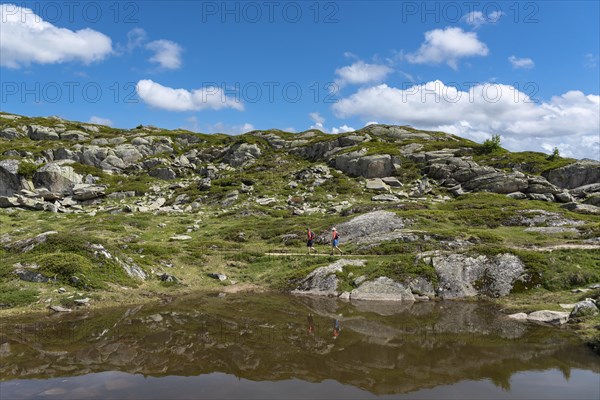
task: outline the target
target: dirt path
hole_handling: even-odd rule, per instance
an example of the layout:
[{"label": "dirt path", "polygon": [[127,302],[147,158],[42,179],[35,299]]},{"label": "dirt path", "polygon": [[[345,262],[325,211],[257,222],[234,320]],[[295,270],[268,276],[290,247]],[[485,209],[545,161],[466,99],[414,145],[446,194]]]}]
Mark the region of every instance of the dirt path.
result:
[{"label": "dirt path", "polygon": [[545,252],[550,252],[556,250],[600,250],[600,245],[588,244],[558,244],[560,245],[542,246],[534,246],[530,247],[518,246],[509,246],[509,248],[517,250],[523,250]]},{"label": "dirt path", "polygon": [[[533,246],[529,247],[525,246],[505,246],[510,249],[543,252],[551,252],[555,250],[600,250],[600,245],[590,244],[557,244],[559,245],[543,246]],[[331,256],[329,252],[313,254],[295,252],[297,253],[288,252],[290,253],[282,252],[266,252],[265,255],[270,256],[282,257],[287,256]],[[346,258],[351,257],[378,257],[381,255],[373,254],[349,254],[345,253],[342,255],[336,254],[333,256]],[[445,254],[448,251],[444,251]]]},{"label": "dirt path", "polygon": [[[309,257],[318,256],[324,257],[323,256],[331,257],[331,253],[319,253],[315,254],[299,253],[269,252],[264,254],[268,256],[281,256],[279,257],[288,256],[305,256]],[[379,257],[379,255],[374,255],[350,254],[344,253],[342,256],[338,253],[333,256],[338,257],[342,257],[346,258],[351,257]]]}]

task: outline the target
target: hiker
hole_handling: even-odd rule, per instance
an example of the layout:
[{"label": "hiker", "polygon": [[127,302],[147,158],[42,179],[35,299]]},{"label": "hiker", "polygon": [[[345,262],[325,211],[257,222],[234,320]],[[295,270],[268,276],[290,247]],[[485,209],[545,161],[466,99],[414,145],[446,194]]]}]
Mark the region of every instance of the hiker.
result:
[{"label": "hiker", "polygon": [[331,255],[334,255],[334,250],[335,250],[339,251],[340,255],[343,255],[343,252],[338,248],[339,240],[340,236],[335,227],[333,228],[332,229],[332,244]]},{"label": "hiker", "polygon": [[307,254],[310,254],[311,250],[318,254],[318,252],[314,247],[314,241],[316,238],[316,234],[309,228],[311,227],[307,227]]}]

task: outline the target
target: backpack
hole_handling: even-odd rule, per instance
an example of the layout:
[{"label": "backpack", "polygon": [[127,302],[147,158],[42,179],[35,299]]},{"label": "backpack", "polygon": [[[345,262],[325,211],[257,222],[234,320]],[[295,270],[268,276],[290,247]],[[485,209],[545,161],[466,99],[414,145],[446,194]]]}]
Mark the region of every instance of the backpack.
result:
[{"label": "backpack", "polygon": [[338,232],[336,230],[334,237],[335,240],[339,240],[340,238],[340,236]]},{"label": "backpack", "polygon": [[310,231],[310,235],[309,236],[310,240],[312,240],[316,239],[316,234],[312,231]]}]

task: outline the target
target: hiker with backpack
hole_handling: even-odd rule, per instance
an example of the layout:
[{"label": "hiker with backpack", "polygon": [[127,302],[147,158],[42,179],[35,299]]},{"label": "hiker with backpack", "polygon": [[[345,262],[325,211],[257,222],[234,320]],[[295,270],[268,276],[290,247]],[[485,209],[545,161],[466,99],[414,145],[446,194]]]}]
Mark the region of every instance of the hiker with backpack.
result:
[{"label": "hiker with backpack", "polygon": [[311,227],[307,227],[307,254],[310,254],[311,250],[315,250],[313,251],[318,254],[318,252],[314,247],[314,241],[316,238],[316,234],[309,228]]},{"label": "hiker with backpack", "polygon": [[332,244],[331,255],[334,255],[334,250],[335,250],[339,251],[340,255],[343,255],[343,253],[338,247],[340,236],[335,227],[333,228],[332,229]]}]

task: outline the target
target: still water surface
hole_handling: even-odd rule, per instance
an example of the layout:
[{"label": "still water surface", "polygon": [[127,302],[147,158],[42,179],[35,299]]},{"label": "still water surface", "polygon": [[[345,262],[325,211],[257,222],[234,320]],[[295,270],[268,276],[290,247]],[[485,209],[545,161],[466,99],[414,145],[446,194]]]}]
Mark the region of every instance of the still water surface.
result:
[{"label": "still water surface", "polygon": [[344,303],[333,299],[244,294],[182,298],[161,305],[150,305],[38,317],[6,318],[1,321],[0,344],[0,399],[25,398],[69,399],[90,398],[114,399],[205,398],[329,398],[352,399],[383,398],[600,399],[600,358],[580,343],[565,329],[543,327],[509,320],[488,304],[455,302],[400,304],[362,302]]}]

